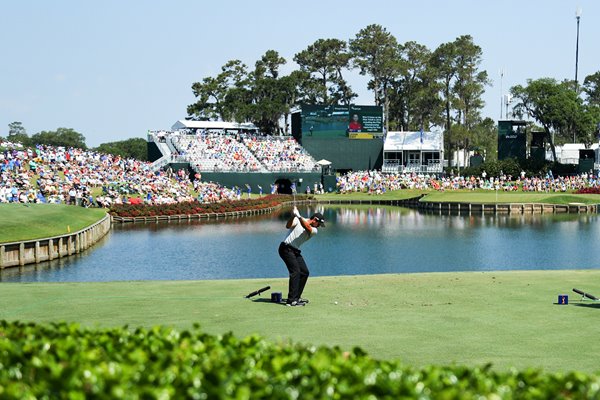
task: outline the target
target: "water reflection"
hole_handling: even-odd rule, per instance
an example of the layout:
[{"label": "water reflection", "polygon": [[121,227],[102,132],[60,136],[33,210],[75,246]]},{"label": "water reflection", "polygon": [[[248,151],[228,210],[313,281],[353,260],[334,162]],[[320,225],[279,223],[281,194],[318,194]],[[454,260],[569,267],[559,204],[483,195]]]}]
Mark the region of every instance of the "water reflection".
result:
[{"label": "water reflection", "polygon": [[[431,213],[396,207],[374,206],[331,206],[317,205],[300,209],[305,216],[320,211],[325,217],[328,226],[320,231],[319,236],[306,244],[304,254],[314,275],[344,275],[380,273],[531,269],[583,269],[600,267],[595,255],[595,247],[600,238],[598,215],[542,214],[463,215]],[[285,277],[288,273],[277,254],[277,246],[285,235],[285,222],[290,214],[288,209],[273,214],[237,219],[115,225],[111,233],[96,246],[78,255],[30,267],[3,270],[0,274],[0,280],[9,282],[52,281],[171,280]]]}]

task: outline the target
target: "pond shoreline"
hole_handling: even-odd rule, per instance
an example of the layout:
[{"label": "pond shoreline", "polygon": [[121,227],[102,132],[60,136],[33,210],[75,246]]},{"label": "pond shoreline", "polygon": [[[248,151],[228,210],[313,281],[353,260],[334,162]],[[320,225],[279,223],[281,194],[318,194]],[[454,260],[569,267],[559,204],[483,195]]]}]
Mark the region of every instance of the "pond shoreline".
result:
[{"label": "pond shoreline", "polygon": [[[565,213],[582,214],[589,213],[594,214],[598,212],[598,205],[592,205],[580,203],[562,204],[534,203],[478,203],[456,202],[425,202],[420,200],[425,196],[421,195],[413,198],[398,200],[383,200],[379,199],[367,200],[349,200],[345,199],[335,200],[299,200],[295,204],[369,205],[398,206],[427,211],[456,213],[463,214],[529,214],[554,214]],[[198,214],[186,214],[167,216],[122,217],[112,216],[112,223],[162,222],[199,220],[204,219],[220,219],[244,217],[271,213],[280,208],[292,205],[292,202],[286,202],[274,207],[231,212]]]},{"label": "pond shoreline", "polygon": [[14,242],[4,243],[0,243],[0,270],[9,267],[19,267],[29,264],[38,264],[42,262],[70,256],[81,252],[93,246],[109,232],[112,226],[108,213],[104,218],[76,232],[51,237]]},{"label": "pond shoreline", "polygon": [[294,203],[290,202],[285,202],[273,207],[218,213],[190,214],[136,217],[107,216],[101,221],[72,234],[55,237],[9,243],[3,243],[0,247],[0,269],[38,263],[78,253],[92,246],[110,230],[113,224],[174,222],[201,220],[214,220],[247,217],[272,213],[276,210],[296,204],[308,205],[312,204],[341,205],[369,205],[396,206],[443,214],[474,215],[497,214],[592,214],[598,213],[598,205],[588,205],[580,203],[562,204],[532,203],[475,203],[453,202],[425,202],[420,200],[425,196],[421,195],[413,198],[398,200],[384,200],[380,199],[366,200],[300,200]]}]

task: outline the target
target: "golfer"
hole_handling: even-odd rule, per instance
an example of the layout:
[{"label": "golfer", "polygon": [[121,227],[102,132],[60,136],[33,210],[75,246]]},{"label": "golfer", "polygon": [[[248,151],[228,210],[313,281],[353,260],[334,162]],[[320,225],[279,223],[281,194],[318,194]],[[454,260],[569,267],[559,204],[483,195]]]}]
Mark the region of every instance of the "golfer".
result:
[{"label": "golfer", "polygon": [[293,212],[291,217],[287,222],[286,227],[289,231],[286,237],[279,247],[278,252],[285,264],[289,272],[289,289],[286,304],[288,306],[303,306],[309,301],[301,298],[302,293],[306,284],[309,275],[309,271],[301,253],[300,246],[312,237],[318,233],[317,228],[323,226],[325,221],[322,214],[318,212],[312,215],[310,219],[305,219],[299,215],[298,209],[294,206]]}]

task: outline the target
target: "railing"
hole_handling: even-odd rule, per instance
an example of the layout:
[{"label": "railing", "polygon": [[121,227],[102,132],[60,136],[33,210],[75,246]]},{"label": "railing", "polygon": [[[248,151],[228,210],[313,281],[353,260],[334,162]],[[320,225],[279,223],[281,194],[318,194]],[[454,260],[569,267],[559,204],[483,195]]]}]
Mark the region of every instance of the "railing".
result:
[{"label": "railing", "polygon": [[321,173],[321,167],[319,166],[315,168],[283,168],[270,170],[260,169],[255,169],[239,167],[240,168],[229,167],[231,168],[223,167],[203,167],[199,165],[194,163],[190,163],[191,167],[197,172],[207,172],[230,173],[242,173],[269,174],[286,172],[287,173]]},{"label": "railing", "polygon": [[159,170],[168,164],[170,159],[170,156],[164,156],[159,159],[153,162],[151,166],[151,168],[153,171],[157,171]]},{"label": "railing", "polygon": [[442,163],[438,160],[429,160],[427,164],[422,164],[419,162],[410,162],[405,165],[402,165],[399,160],[385,160],[382,168],[382,172],[389,173],[402,173],[406,172],[425,173],[443,173],[443,168]]},{"label": "railing", "polygon": [[178,151],[172,142],[171,138],[168,136],[167,135],[165,142],[169,149],[172,153],[177,153]]}]

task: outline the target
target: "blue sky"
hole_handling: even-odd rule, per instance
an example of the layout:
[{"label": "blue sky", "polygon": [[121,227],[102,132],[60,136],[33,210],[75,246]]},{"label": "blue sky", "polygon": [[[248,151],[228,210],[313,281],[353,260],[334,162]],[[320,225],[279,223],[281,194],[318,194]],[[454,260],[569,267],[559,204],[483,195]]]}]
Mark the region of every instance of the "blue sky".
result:
[{"label": "blue sky", "polygon": [[[432,49],[463,34],[470,34],[483,51],[483,65],[493,82],[486,90],[484,115],[497,119],[500,115],[500,69],[504,68],[503,88],[525,83],[528,78],[575,79],[576,8],[582,8],[579,54],[579,81],[600,69],[600,0],[534,0],[476,1],[472,0],[368,1],[225,1],[43,1],[3,1],[0,5],[0,136],[6,136],[9,122],[21,121],[29,134],[65,126],[85,134],[88,146],[133,137],[144,137],[147,129],[167,129],[177,120],[185,117],[187,105],[195,102],[190,85],[206,76],[215,75],[228,60],[239,59],[251,66],[268,49],[276,50],[289,61],[284,73],[294,69],[292,57],[319,38],[351,39],[362,28],[375,22],[385,27],[402,43],[414,40]],[[368,79],[354,71],[346,74],[352,87],[359,95],[357,104],[373,104],[373,94],[366,89]]]}]

